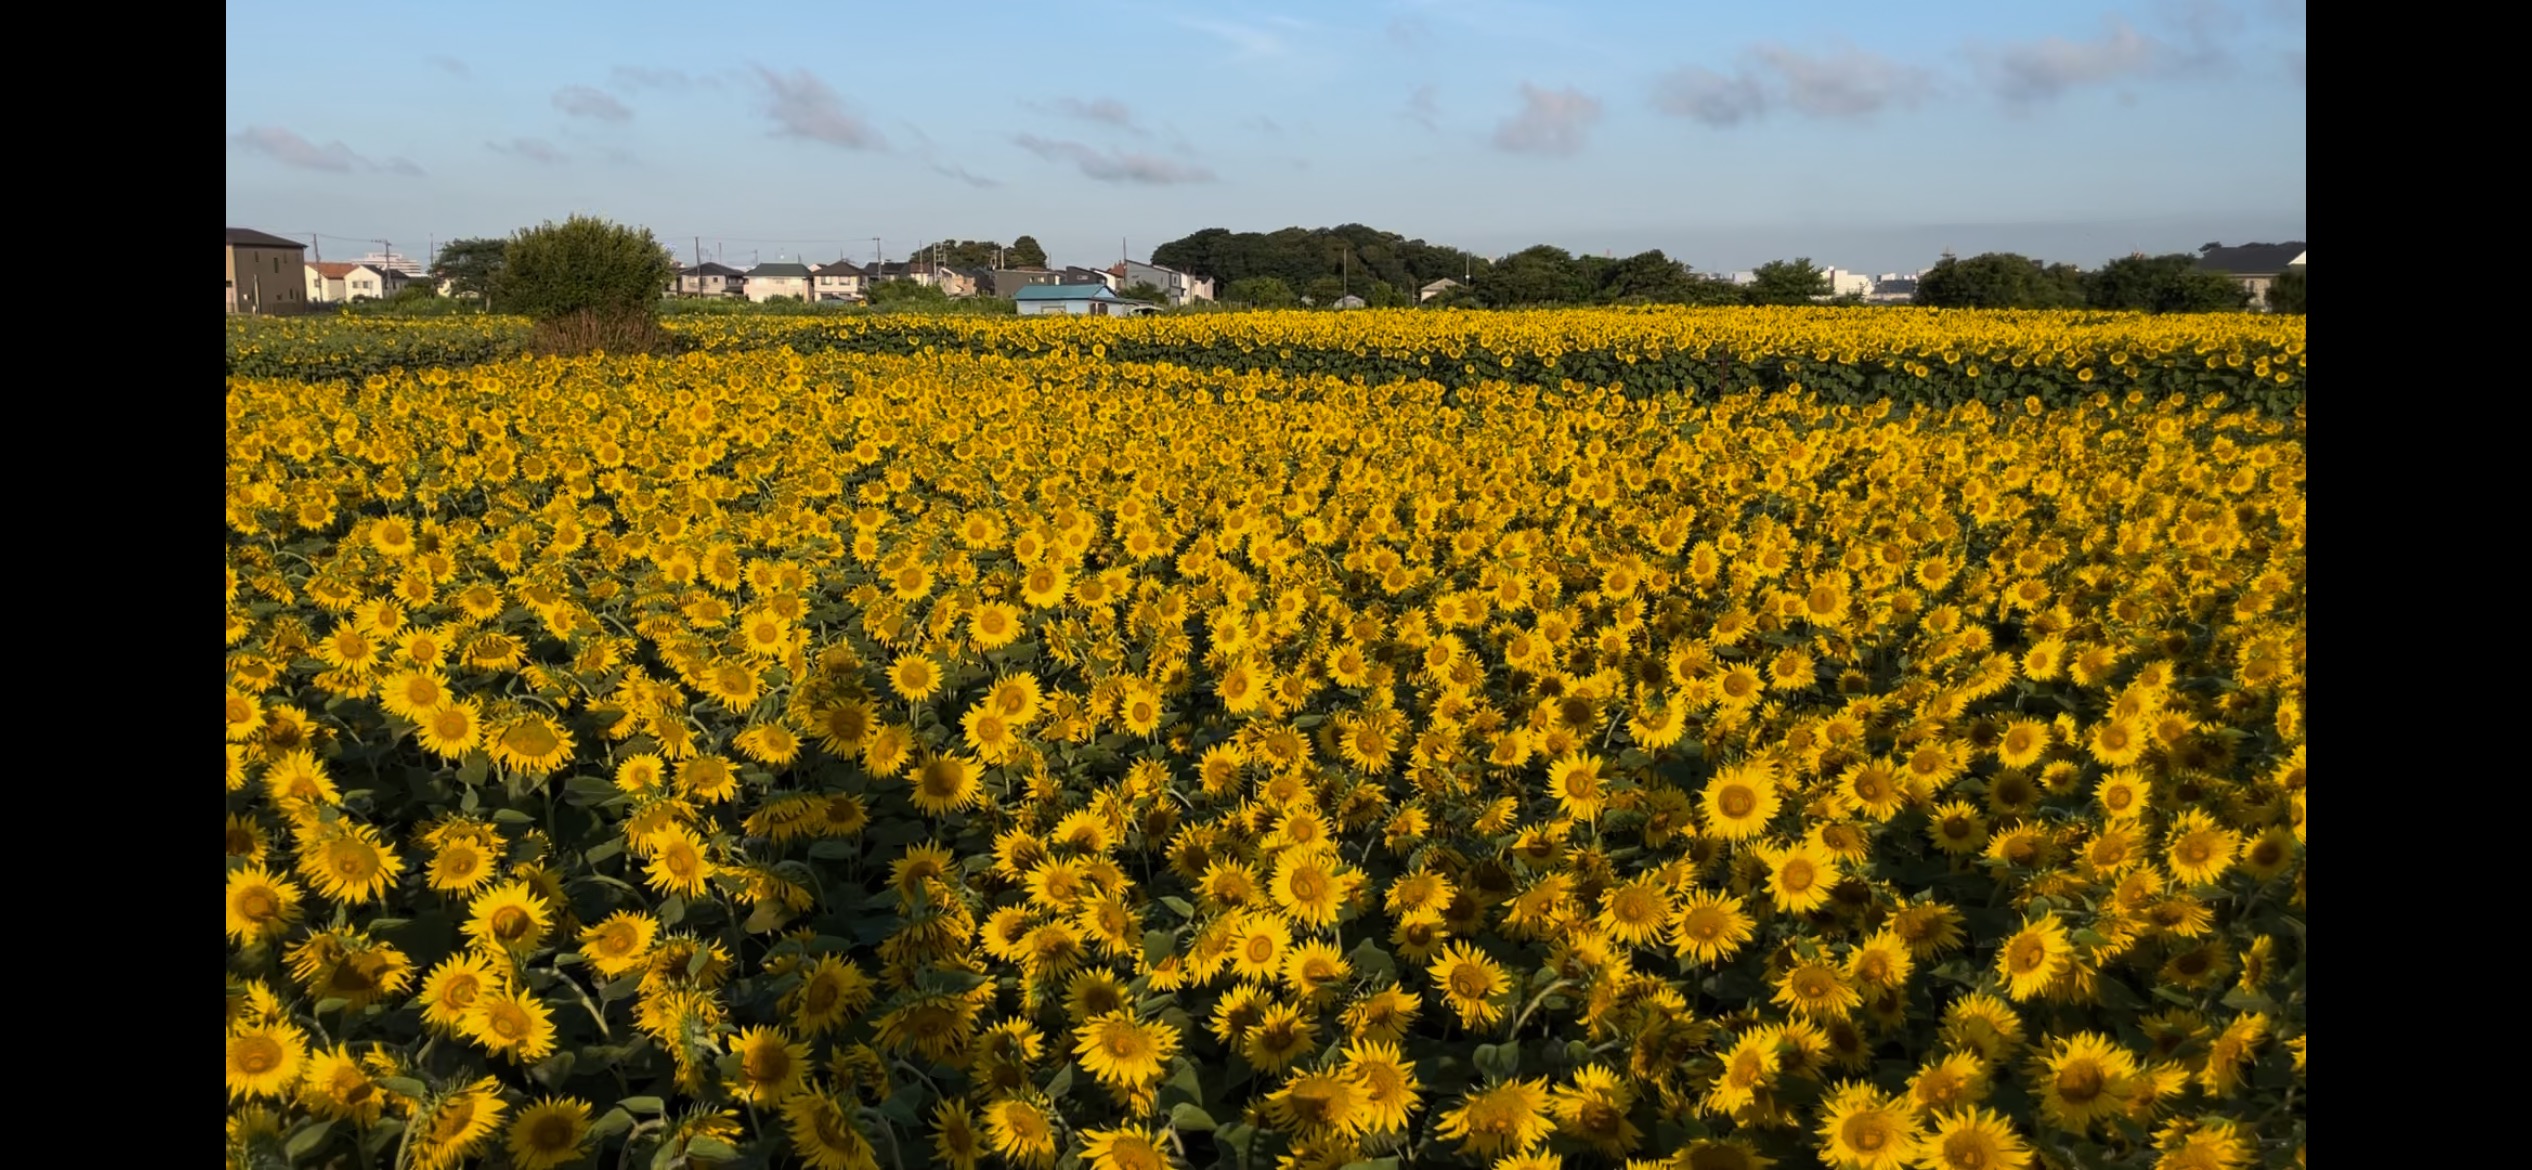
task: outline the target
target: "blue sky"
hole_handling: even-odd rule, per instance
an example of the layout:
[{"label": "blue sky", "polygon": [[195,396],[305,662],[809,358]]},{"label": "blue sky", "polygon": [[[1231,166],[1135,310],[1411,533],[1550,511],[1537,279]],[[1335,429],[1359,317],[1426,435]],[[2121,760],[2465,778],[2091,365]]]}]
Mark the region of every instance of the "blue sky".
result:
[{"label": "blue sky", "polygon": [[1793,254],[1864,272],[1920,269],[1943,251],[2011,250],[2090,265],[2117,254],[2302,237],[2305,230],[2305,12],[2301,0],[2150,0],[2126,5],[2008,2],[1546,3],[1379,0],[1261,4],[1086,0],[1057,4],[352,3],[320,6],[229,0],[227,223],[322,240],[326,254],[353,257],[385,238],[400,252],[584,212],[648,226],[686,255],[697,237],[727,260],[870,258],[875,236],[891,258],[928,239],[1038,237],[1057,263],[1103,263],[1206,226],[1250,230],[1357,222],[1494,255],[1542,241],[1586,253],[1660,248],[1702,270],[1728,271]]}]

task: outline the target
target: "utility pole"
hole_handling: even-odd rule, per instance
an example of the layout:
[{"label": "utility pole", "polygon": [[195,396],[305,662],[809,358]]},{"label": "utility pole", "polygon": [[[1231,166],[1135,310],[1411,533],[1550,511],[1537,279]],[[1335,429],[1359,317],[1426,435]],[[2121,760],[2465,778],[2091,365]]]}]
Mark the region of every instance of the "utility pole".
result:
[{"label": "utility pole", "polygon": [[694,249],[694,263],[699,266],[703,261],[703,254],[700,246],[699,235],[693,239]]},{"label": "utility pole", "polygon": [[883,274],[878,270],[884,266],[884,252],[882,248],[882,241],[880,237],[873,237],[872,242],[874,246],[874,270],[872,274],[875,280]]},{"label": "utility pole", "polygon": [[311,255],[317,262],[322,262],[320,238],[319,233],[311,232]]}]

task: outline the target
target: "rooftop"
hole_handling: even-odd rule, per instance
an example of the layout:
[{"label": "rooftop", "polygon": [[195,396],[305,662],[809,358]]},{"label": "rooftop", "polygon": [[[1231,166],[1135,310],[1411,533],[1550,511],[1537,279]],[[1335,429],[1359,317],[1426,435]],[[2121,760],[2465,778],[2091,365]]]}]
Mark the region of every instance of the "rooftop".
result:
[{"label": "rooftop", "polygon": [[226,231],[226,245],[274,248],[287,248],[305,250],[307,245],[299,241],[252,229],[229,227]]},{"label": "rooftop", "polygon": [[1087,300],[1117,301],[1122,299],[1103,284],[1032,284],[1014,290],[1014,299],[1033,301]]}]

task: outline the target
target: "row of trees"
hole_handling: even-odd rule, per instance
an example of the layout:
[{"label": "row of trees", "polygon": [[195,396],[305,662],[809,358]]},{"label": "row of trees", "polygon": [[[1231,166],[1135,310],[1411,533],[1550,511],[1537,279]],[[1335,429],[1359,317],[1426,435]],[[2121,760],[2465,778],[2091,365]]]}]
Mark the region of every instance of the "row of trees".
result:
[{"label": "row of trees", "polygon": [[[1652,250],[1623,258],[1577,255],[1553,246],[1536,245],[1496,261],[1352,223],[1338,227],[1241,234],[1211,227],[1154,248],[1152,262],[1214,279],[1225,303],[1265,308],[1329,304],[1350,292],[1374,307],[1417,304],[1419,289],[1444,277],[1465,285],[1427,303],[1495,307],[1609,304],[1764,305],[1817,303],[1831,294],[1830,284],[1808,257],[1759,265],[1750,283],[1734,285]],[[1921,275],[1912,303],[1925,306],[1971,308],[2087,308],[2155,312],[2237,311],[2248,307],[2248,295],[2230,275],[2197,267],[2197,259],[2185,253],[2118,258],[2090,271],[2010,253],[1988,253],[1964,259],[1947,256]],[[2302,275],[2294,272],[2274,283],[2268,306],[2279,311],[2302,313]]]},{"label": "row of trees", "polygon": [[[1963,259],[1947,255],[1920,275],[1913,304],[1950,308],[2082,308],[2163,313],[2237,311],[2248,307],[2250,294],[2230,275],[2197,266],[2197,258],[2184,253],[2121,257],[2088,272],[2064,263],[2048,264],[2014,253],[1987,253]],[[2301,275],[2295,273],[2292,308],[2271,304],[2282,311],[2301,312]]]}]

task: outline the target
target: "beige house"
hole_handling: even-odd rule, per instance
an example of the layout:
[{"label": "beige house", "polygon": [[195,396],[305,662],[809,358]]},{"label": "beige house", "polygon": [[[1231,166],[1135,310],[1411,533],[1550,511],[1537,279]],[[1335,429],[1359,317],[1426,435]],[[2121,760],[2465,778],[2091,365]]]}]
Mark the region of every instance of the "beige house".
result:
[{"label": "beige house", "polygon": [[844,259],[818,268],[813,273],[814,300],[825,302],[861,300],[864,296],[865,272],[859,267]]},{"label": "beige house", "polygon": [[306,264],[306,299],[311,303],[338,303],[361,299],[384,299],[416,279],[398,269],[371,262],[333,262],[311,261]]},{"label": "beige house", "polygon": [[806,265],[794,262],[765,262],[746,272],[744,290],[747,300],[759,303],[781,298],[787,298],[807,302],[812,298],[812,274]]},{"label": "beige house", "polygon": [[291,314],[307,309],[307,279],[304,267],[305,244],[257,230],[231,227],[226,229],[227,313]]}]

